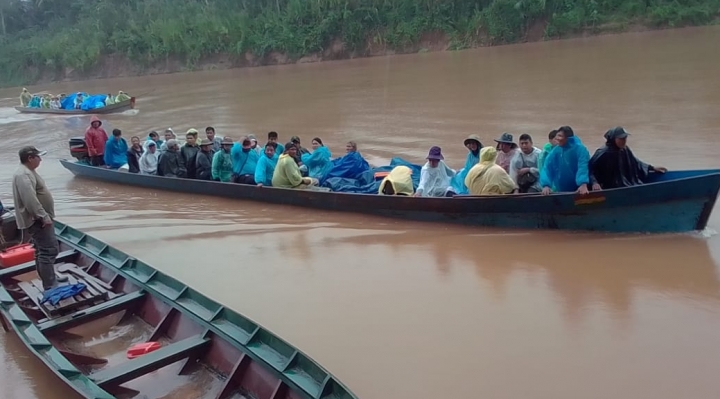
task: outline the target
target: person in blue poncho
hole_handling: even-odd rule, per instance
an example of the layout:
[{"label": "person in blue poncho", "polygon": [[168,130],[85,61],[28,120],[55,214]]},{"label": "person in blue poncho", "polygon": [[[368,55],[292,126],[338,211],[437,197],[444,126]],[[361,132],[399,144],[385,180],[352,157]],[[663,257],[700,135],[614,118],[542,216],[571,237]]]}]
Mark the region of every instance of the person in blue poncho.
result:
[{"label": "person in blue poncho", "polygon": [[127,163],[127,157],[128,145],[126,141],[122,136],[121,129],[114,129],[112,133],[113,138],[107,141],[105,145],[104,160],[106,165],[113,169],[118,169]]},{"label": "person in blue poncho", "polygon": [[234,143],[231,153],[233,168],[233,181],[236,183],[254,185],[256,184],[254,177],[258,161],[260,157],[256,151],[252,150],[252,145],[251,141],[248,137],[244,137],[238,142]]},{"label": "person in blue poncho", "polygon": [[590,181],[588,169],[589,159],[589,152],[578,137],[576,137],[571,127],[567,126],[559,128],[555,137],[557,144],[552,150],[545,160],[540,176],[540,181],[542,188],[542,194],[547,195],[551,193],[553,189],[559,192],[576,192],[580,194],[587,194],[589,191],[588,185]]},{"label": "person in blue poncho", "polygon": [[323,143],[321,139],[317,137],[312,139],[311,145],[312,143],[313,152],[304,154],[301,157],[302,164],[308,166],[308,175],[313,178],[323,180],[324,176],[332,169],[331,152]]},{"label": "person in blue poncho", "polygon": [[464,145],[469,150],[464,167],[464,168],[457,172],[457,174],[453,177],[451,186],[452,186],[454,192],[458,194],[468,194],[469,190],[465,185],[465,179],[468,173],[472,168],[474,166],[478,164],[480,160],[480,152],[483,146],[478,135],[472,134],[467,137],[464,141]]},{"label": "person in blue poncho", "polygon": [[277,143],[269,142],[264,148],[264,152],[258,161],[255,172],[254,177],[257,186],[272,186],[272,181],[274,173],[279,157],[276,153]]}]

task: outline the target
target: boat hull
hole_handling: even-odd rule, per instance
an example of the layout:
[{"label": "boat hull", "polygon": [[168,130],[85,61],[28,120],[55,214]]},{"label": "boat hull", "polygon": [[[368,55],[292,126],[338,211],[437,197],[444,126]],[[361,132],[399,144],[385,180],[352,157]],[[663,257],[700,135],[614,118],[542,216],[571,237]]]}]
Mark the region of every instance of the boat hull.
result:
[{"label": "boat hull", "polygon": [[651,233],[674,233],[705,229],[720,189],[720,170],[670,172],[659,176],[656,182],[634,187],[593,192],[584,196],[572,193],[550,195],[458,196],[451,198],[424,198],[327,192],[284,189],[185,179],[178,179],[127,173],[61,160],[62,165],[77,176],[119,184],[181,192],[337,211],[357,212],[410,220],[452,223],[475,226],[596,231],[622,233],[634,232]]},{"label": "boat hull", "polygon": [[22,113],[47,114],[64,115],[75,115],[98,114],[105,114],[118,113],[133,109],[134,109],[136,100],[134,96],[131,99],[115,104],[110,105],[105,107],[88,111],[73,109],[73,110],[38,108],[23,107],[19,106],[15,107],[16,110]]},{"label": "boat hull", "polygon": [[[142,397],[143,384],[140,378],[170,365],[179,365],[172,372],[153,375],[149,392],[157,392],[152,386],[177,383],[176,375],[190,375],[196,372],[212,377],[215,382],[192,388],[199,396],[199,391],[224,399],[247,393],[247,397],[299,399],[335,398],[340,399],[357,399],[354,395],[331,375],[306,355],[255,322],[227,308],[169,276],[132,257],[64,224],[55,222],[55,230],[60,246],[57,265],[80,267],[87,277],[85,281],[96,291],[104,284],[112,295],[106,295],[106,301],[76,308],[63,315],[49,318],[32,305],[26,281],[36,276],[34,262],[0,270],[0,320],[4,329],[14,331],[27,348],[65,383],[83,397],[90,399],[110,399],[137,389],[132,396]],[[123,342],[163,342],[162,349],[127,361],[116,355],[96,359],[92,353],[74,353],[64,341],[84,338],[68,332],[76,327],[112,317],[120,323],[136,318],[145,331],[119,339]],[[56,265],[56,272],[66,271]],[[102,336],[108,338],[109,334],[99,331]],[[126,334],[132,334],[132,329],[126,329]]]}]

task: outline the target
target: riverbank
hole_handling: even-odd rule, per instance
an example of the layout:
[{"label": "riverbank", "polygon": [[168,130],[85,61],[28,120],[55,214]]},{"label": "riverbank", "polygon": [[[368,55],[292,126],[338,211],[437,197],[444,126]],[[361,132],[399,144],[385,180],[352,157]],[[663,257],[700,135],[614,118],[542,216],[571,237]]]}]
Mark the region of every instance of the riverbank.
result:
[{"label": "riverbank", "polygon": [[351,4],[320,0],[307,4],[300,0],[273,0],[270,7],[261,0],[249,0],[238,4],[229,0],[219,0],[184,4],[161,0],[137,0],[122,8],[101,0],[96,7],[80,2],[69,9],[44,9],[55,7],[51,2],[39,2],[16,11],[15,19],[27,18],[26,26],[8,27],[0,6],[0,20],[3,34],[0,38],[0,86],[170,73],[183,71],[206,70],[313,62],[432,51],[446,51],[496,45],[712,24],[717,23],[720,15],[720,0],[695,0],[681,6],[677,2],[636,0],[628,1],[610,0],[599,3],[593,0],[496,0],[490,1],[453,0],[420,4],[413,0],[376,1],[366,0]]}]

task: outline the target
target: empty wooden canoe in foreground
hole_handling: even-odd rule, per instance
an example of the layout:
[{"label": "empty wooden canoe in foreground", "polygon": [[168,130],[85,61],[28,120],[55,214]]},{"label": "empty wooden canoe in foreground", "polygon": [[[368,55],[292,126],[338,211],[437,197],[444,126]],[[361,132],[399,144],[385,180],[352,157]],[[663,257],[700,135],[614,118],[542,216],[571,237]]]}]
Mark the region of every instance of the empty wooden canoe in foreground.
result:
[{"label": "empty wooden canoe in foreground", "polygon": [[[139,398],[150,397],[280,399],[352,399],[357,398],[331,375],[306,355],[254,322],[204,296],[195,290],[139,261],[71,227],[56,222],[55,228],[61,246],[56,268],[69,277],[71,283],[86,283],[87,291],[60,302],[52,314],[36,299],[40,295],[34,262],[0,270],[0,319],[5,330],[13,330],[28,349],[64,382],[86,399]],[[161,348],[128,361],[125,352],[131,344],[159,341]],[[18,237],[5,237],[10,241]],[[95,350],[93,343],[101,348]]]},{"label": "empty wooden canoe in foreground", "polygon": [[21,113],[55,114],[62,115],[109,114],[123,112],[132,109],[134,109],[136,100],[135,97],[131,97],[130,99],[122,102],[110,105],[105,107],[87,111],[75,109],[71,110],[42,108],[34,108],[18,106],[14,108]]},{"label": "empty wooden canoe in foreground", "polygon": [[583,196],[573,193],[559,193],[551,195],[457,196],[450,198],[424,198],[296,190],[133,174],[62,160],[61,164],[76,176],[119,184],[189,193],[337,211],[356,212],[420,221],[443,222],[480,226],[537,229],[583,230],[622,233],[632,232],[653,233],[674,233],[705,229],[720,189],[720,169],[676,171],[652,175],[653,181],[639,186],[594,192]]}]

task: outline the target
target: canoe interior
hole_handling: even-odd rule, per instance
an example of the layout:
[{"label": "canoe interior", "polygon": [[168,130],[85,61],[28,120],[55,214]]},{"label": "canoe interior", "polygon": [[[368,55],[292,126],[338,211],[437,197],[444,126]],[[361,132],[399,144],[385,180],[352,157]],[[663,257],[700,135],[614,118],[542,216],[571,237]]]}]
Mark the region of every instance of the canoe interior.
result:
[{"label": "canoe interior", "polygon": [[547,196],[527,194],[494,196],[461,195],[450,198],[425,198],[298,190],[164,177],[120,172],[61,159],[63,166],[77,176],[112,183],[179,192],[310,208],[333,211],[362,213],[415,221],[449,223],[473,226],[508,228],[606,232],[611,233],[683,233],[705,229],[720,191],[720,169],[670,172],[655,176],[647,184],[631,187],[605,190],[582,195],[574,193],[557,193]]},{"label": "canoe interior", "polygon": [[134,96],[129,100],[107,106],[102,108],[89,111],[77,110],[62,110],[43,108],[34,108],[18,106],[14,108],[21,113],[36,113],[47,114],[70,115],[100,114],[106,114],[120,112],[130,109],[134,109],[136,100]]},{"label": "canoe interior", "polygon": [[[297,399],[320,398],[353,399],[354,395],[310,358],[257,324],[237,313],[224,307],[182,283],[73,228],[57,223],[55,227],[61,247],[58,264],[74,264],[109,287],[109,298],[69,312],[61,317],[47,317],[20,286],[37,278],[33,262],[0,270],[0,313],[4,326],[13,329],[30,350],[63,380],[85,398],[208,398]],[[161,342],[162,348],[129,361],[125,351],[132,345],[152,341]]]}]

